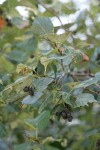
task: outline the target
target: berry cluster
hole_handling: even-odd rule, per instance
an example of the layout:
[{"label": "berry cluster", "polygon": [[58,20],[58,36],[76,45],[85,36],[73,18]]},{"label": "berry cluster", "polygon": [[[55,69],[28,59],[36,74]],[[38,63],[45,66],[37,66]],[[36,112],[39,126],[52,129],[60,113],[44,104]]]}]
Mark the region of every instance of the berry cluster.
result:
[{"label": "berry cluster", "polygon": [[73,118],[70,112],[65,108],[65,109],[60,112],[56,112],[56,115],[59,116],[60,116],[64,119],[66,119],[70,122],[71,122]]},{"label": "berry cluster", "polygon": [[28,86],[26,86],[23,90],[24,92],[28,92],[30,96],[33,96],[34,95],[34,91],[32,87]]}]

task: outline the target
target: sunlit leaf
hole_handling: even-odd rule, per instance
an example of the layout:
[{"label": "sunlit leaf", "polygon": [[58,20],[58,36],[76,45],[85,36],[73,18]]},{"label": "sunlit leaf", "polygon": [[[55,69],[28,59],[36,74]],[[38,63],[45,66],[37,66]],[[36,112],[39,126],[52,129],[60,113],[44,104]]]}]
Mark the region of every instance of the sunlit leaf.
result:
[{"label": "sunlit leaf", "polygon": [[53,79],[48,77],[40,77],[42,78],[34,79],[34,82],[33,83],[37,91],[41,91],[41,92],[45,90],[49,84],[53,81]]},{"label": "sunlit leaf", "polygon": [[22,100],[22,103],[25,104],[32,104],[36,102],[38,99],[39,101],[39,98],[44,94],[41,92],[34,92],[34,95],[32,96],[29,95]]},{"label": "sunlit leaf", "polygon": [[50,19],[49,18],[41,17],[37,17],[33,23],[33,25],[32,29],[34,34],[39,35],[43,35],[51,33],[53,33],[53,25]]},{"label": "sunlit leaf", "polygon": [[75,107],[88,106],[88,103],[98,102],[94,99],[94,96],[93,95],[88,93],[85,93],[80,95],[76,98],[75,105]]},{"label": "sunlit leaf", "polygon": [[99,81],[95,78],[91,78],[88,80],[86,80],[80,83],[80,84],[75,86],[74,88],[86,88],[86,87],[96,83]]}]

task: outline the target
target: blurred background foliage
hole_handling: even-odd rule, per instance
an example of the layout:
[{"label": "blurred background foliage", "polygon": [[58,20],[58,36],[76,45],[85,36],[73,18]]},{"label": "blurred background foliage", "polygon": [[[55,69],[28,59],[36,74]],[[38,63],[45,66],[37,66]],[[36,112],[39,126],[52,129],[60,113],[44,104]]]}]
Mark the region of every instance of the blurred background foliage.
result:
[{"label": "blurred background foliage", "polygon": [[[51,65],[54,69],[53,71],[56,77],[56,70],[60,67],[55,65],[55,61],[53,59],[52,64],[44,64],[44,58],[49,52],[53,50],[51,45],[45,40],[46,36],[43,40],[36,35],[37,31],[37,28],[33,28],[33,24],[35,24],[35,18],[40,17],[49,17],[53,24],[54,28],[54,32],[59,35],[66,32],[70,33],[66,41],[66,36],[56,39],[59,41],[64,39],[64,45],[71,46],[75,49],[79,49],[83,53],[85,53],[82,60],[78,63],[80,56],[78,56],[78,59],[70,64],[71,60],[64,61],[65,65],[68,64],[68,68],[66,70],[70,69],[73,74],[69,74],[72,76],[65,76],[62,81],[64,85],[64,83],[73,83],[75,87],[75,81],[83,81],[93,77],[96,73],[100,71],[100,0],[87,0],[85,4],[78,1],[66,0],[19,0],[7,0],[0,5],[0,91],[2,92],[6,86],[16,81],[19,77],[24,75],[16,73],[16,68],[19,63],[22,63],[33,68],[35,72],[36,71],[42,75],[46,68],[49,75],[52,74],[51,69]],[[52,106],[48,106],[51,102],[46,102],[50,99],[47,99],[45,104],[44,98],[45,99],[49,93],[46,89],[47,85],[50,84],[50,88],[56,88],[51,84],[52,80],[47,80],[48,84],[44,86],[44,96],[41,97],[41,90],[40,93],[41,101],[38,102],[31,105],[25,105],[32,100],[29,100],[24,99],[23,103],[27,102],[24,104],[18,101],[8,103],[8,99],[12,97],[7,95],[5,97],[6,104],[0,102],[0,150],[42,150],[91,150],[100,149],[100,105],[99,107],[100,99],[100,83],[91,85],[91,83],[89,88],[83,89],[87,92],[93,94],[98,103],[90,104],[87,108],[87,106],[80,108],[73,108],[72,111],[73,118],[74,118],[72,122],[68,122],[54,115],[55,111],[50,113],[53,113],[48,121],[49,114],[48,109],[51,109]],[[34,81],[34,85],[36,84],[37,89],[42,87],[41,80],[37,81]],[[77,95],[77,93],[82,93],[81,87],[74,91],[74,95]],[[63,87],[63,90],[66,90],[70,91],[71,84]],[[52,41],[54,41],[56,37],[51,36],[47,37]],[[17,87],[19,91],[27,84],[25,83],[20,90],[20,85]],[[48,30],[50,25],[49,20],[46,25]],[[54,98],[60,95],[60,92],[59,94],[55,92]],[[35,128],[38,123],[39,134]],[[97,75],[98,80],[100,80],[100,72]],[[59,72],[58,78],[63,72]],[[37,118],[32,122],[31,118]],[[40,111],[40,115],[38,115],[38,110]],[[15,96],[11,95],[16,99],[16,95]],[[17,97],[22,100],[23,98]],[[54,102],[54,106],[57,104]],[[47,109],[43,111],[45,107]],[[26,82],[31,82],[30,80]],[[41,56],[43,59],[40,59]],[[97,146],[97,142],[99,143]]]}]

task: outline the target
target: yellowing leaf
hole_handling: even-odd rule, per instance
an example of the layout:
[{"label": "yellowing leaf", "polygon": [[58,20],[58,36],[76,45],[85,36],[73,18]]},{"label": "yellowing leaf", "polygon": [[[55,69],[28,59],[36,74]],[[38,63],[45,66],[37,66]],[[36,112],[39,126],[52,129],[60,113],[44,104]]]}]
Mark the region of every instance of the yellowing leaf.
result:
[{"label": "yellowing leaf", "polygon": [[19,73],[21,72],[26,75],[27,74],[30,72],[31,68],[21,63],[17,66],[16,72]]},{"label": "yellowing leaf", "polygon": [[41,64],[44,66],[45,70],[45,74],[46,72],[47,67],[50,62],[50,60],[46,57],[41,57],[40,62],[41,60]]},{"label": "yellowing leaf", "polygon": [[67,84],[70,88],[74,88],[77,84],[78,86],[78,82],[68,82]]},{"label": "yellowing leaf", "polygon": [[49,137],[45,138],[42,142],[42,144],[44,144],[48,142],[53,142],[55,139],[52,137]]}]

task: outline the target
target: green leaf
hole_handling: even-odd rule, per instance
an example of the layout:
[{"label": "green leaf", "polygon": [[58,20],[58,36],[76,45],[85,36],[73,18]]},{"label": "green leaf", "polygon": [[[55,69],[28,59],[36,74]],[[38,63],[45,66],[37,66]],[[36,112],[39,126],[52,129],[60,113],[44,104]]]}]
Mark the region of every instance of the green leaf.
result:
[{"label": "green leaf", "polygon": [[67,55],[71,55],[72,57],[73,58],[77,60],[77,61],[81,61],[83,58],[82,53],[78,48],[77,50],[70,46],[65,46],[66,50],[63,52]]},{"label": "green leaf", "polygon": [[85,87],[89,86],[93,84],[95,84],[99,81],[95,78],[91,78],[88,80],[86,80],[80,83],[80,84],[75,86],[74,89],[77,88],[87,88]]},{"label": "green leaf", "polygon": [[77,108],[75,107],[86,106],[84,105],[88,106],[88,103],[98,102],[93,98],[95,97],[91,94],[85,93],[80,95],[79,95],[76,100],[75,102],[75,106],[73,107]]},{"label": "green leaf", "polygon": [[0,57],[0,64],[3,64],[1,65],[0,66],[0,71],[3,71],[8,72],[12,71],[14,67],[13,64],[6,60],[5,57],[1,56],[3,57]]},{"label": "green leaf", "polygon": [[100,131],[97,129],[93,129],[95,130],[90,130],[85,133],[84,134],[85,137],[89,137],[94,135],[100,133]]},{"label": "green leaf", "polygon": [[42,141],[42,145],[43,144],[51,142],[54,142],[56,140],[51,136],[47,137]]},{"label": "green leaf", "polygon": [[0,138],[4,137],[7,133],[6,129],[4,124],[0,123]]},{"label": "green leaf", "polygon": [[22,18],[18,17],[13,17],[12,20],[12,24],[14,24],[17,28],[22,29],[28,26],[29,26],[29,22],[26,20],[22,20]]},{"label": "green leaf", "polygon": [[38,99],[39,101],[39,98],[44,94],[41,92],[34,92],[34,95],[32,96],[29,95],[25,97],[22,101],[23,104],[32,104],[36,102]]},{"label": "green leaf", "polygon": [[71,100],[70,97],[71,95],[70,94],[66,92],[62,92],[62,98],[65,103],[71,105],[72,106]]},{"label": "green leaf", "polygon": [[36,121],[38,125],[38,129],[41,130],[42,130],[48,125],[50,117],[50,112],[49,111],[45,111],[39,115],[36,119]]},{"label": "green leaf", "polygon": [[37,128],[40,132],[42,130],[48,125],[50,117],[50,112],[48,111],[44,111],[39,115],[38,116],[38,117],[34,119],[29,119],[25,122],[27,123],[27,121],[29,125],[30,124],[35,128]]},{"label": "green leaf", "polygon": [[16,50],[12,50],[14,51],[9,52],[6,57],[7,57],[7,59],[13,62],[15,62],[20,63],[25,61],[27,57],[27,54],[22,52],[23,51]]},{"label": "green leaf", "polygon": [[47,97],[42,104],[39,109],[39,113],[41,113],[49,104],[52,100],[53,98],[52,93],[50,93]]},{"label": "green leaf", "polygon": [[57,67],[55,63],[53,63],[52,66],[54,72],[55,78],[56,80],[57,74]]},{"label": "green leaf", "polygon": [[[65,59],[70,56],[69,56],[66,55],[66,56],[51,56],[50,58],[48,58],[48,60],[61,60],[61,59]],[[70,57],[71,57],[71,56]]]},{"label": "green leaf", "polygon": [[19,41],[16,45],[17,47],[25,52],[25,51],[30,52],[32,52],[36,50],[37,46],[37,42],[36,38],[32,37],[33,38],[29,38],[20,42]]},{"label": "green leaf", "polygon": [[57,148],[46,144],[45,146],[44,144],[44,150],[61,150]]},{"label": "green leaf", "polygon": [[53,25],[50,19],[45,17],[37,17],[33,23],[33,25],[32,30],[34,34],[39,35],[43,35],[51,33],[55,32],[53,31],[54,29],[53,30]]},{"label": "green leaf", "polygon": [[43,36],[45,39],[49,41],[57,44],[58,43],[62,43],[66,41],[67,41],[68,38],[71,34],[71,32],[67,32],[69,33],[65,33],[57,35],[58,34],[52,33],[48,34]]},{"label": "green leaf", "polygon": [[66,67],[67,66],[72,62],[72,56],[70,55],[64,59],[63,58],[63,63]]},{"label": "green leaf", "polygon": [[21,143],[23,144],[14,145],[14,150],[30,150],[34,147],[29,143]]},{"label": "green leaf", "polygon": [[42,77],[38,79],[34,79],[33,83],[37,91],[41,91],[41,92],[45,90],[47,87],[53,80],[54,79],[46,77]]},{"label": "green leaf", "polygon": [[99,81],[100,81],[100,72],[98,72],[95,74],[95,78]]},{"label": "green leaf", "polygon": [[38,146],[34,146],[33,150],[41,150]]},{"label": "green leaf", "polygon": [[1,99],[5,101],[4,102],[10,103],[11,102],[15,102],[13,101],[19,100],[27,95],[28,94],[23,91],[24,87],[31,84],[33,79],[33,76],[32,75],[28,75],[28,76],[17,79],[14,83],[7,86],[1,93]]},{"label": "green leaf", "polygon": [[42,65],[43,65],[45,69],[44,74],[46,74],[46,70],[48,65],[49,65],[50,61],[47,57],[41,57],[40,61]]}]

